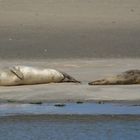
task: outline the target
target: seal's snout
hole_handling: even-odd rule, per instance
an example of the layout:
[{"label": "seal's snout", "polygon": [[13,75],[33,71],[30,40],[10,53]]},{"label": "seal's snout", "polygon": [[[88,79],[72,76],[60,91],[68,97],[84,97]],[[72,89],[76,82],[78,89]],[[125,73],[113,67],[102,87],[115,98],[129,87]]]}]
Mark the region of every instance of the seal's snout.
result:
[{"label": "seal's snout", "polygon": [[106,85],[107,83],[107,81],[103,79],[102,80],[98,80],[87,83],[90,85]]}]

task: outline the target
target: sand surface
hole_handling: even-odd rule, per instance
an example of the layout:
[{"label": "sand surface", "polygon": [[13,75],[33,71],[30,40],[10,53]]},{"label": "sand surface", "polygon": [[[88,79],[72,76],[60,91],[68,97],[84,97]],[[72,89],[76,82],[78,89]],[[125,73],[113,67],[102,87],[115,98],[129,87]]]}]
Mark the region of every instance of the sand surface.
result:
[{"label": "sand surface", "polygon": [[139,50],[140,42],[139,40],[140,36],[140,0],[104,0],[106,1],[98,0],[38,0],[0,0],[0,59],[7,59],[16,58],[20,59],[31,58],[37,59],[52,58],[85,58],[89,57],[91,58],[98,57],[96,58],[113,57],[140,57],[140,48]]},{"label": "sand surface", "polygon": [[83,84],[67,83],[57,83],[45,84],[35,85],[15,86],[11,86],[7,87],[1,86],[0,89],[0,101],[3,102],[24,102],[28,103],[35,102],[71,102],[84,101],[82,102],[91,101],[113,101],[118,102],[123,101],[136,102],[140,103],[140,85],[124,85],[102,86],[89,86],[87,82],[91,81],[104,77],[113,75],[129,69],[140,69],[140,59],[87,59],[83,60],[77,59],[78,60],[73,59],[69,60],[63,59],[64,60],[58,59],[56,60],[47,60],[34,61],[36,60],[28,61],[5,61],[1,61],[0,67],[16,65],[17,64],[44,67],[54,68],[59,70],[64,71],[75,77],[77,79],[83,82],[81,83]]},{"label": "sand surface", "polygon": [[[140,68],[140,40],[140,0],[108,0],[104,1],[100,0],[27,0],[0,0],[0,67],[21,64],[36,66],[41,66],[58,69],[69,73],[78,79],[82,81],[82,84],[65,83],[23,86],[11,87],[0,87],[0,101],[16,101],[23,102],[40,101],[44,102],[57,101],[59,102],[64,101],[76,101],[80,100],[84,101],[105,100],[117,100],[115,101],[124,100],[140,100],[140,85],[116,86],[89,86],[86,84],[90,81],[98,79],[102,77],[122,72],[122,71],[130,69],[136,69]],[[99,59],[101,58],[107,58],[105,59]]]}]

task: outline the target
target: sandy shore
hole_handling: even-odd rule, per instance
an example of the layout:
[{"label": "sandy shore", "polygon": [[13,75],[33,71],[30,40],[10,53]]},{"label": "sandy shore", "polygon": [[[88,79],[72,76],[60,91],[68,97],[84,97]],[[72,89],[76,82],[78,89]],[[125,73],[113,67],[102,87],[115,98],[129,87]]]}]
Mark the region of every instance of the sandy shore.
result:
[{"label": "sandy shore", "polygon": [[72,75],[77,79],[82,81],[82,84],[66,83],[55,83],[39,85],[14,86],[12,87],[0,87],[0,102],[19,102],[23,103],[24,102],[28,103],[39,102],[71,102],[84,101],[82,102],[91,101],[101,101],[122,102],[120,101],[127,102],[136,102],[140,103],[140,96],[139,92],[140,88],[140,85],[128,85],[100,86],[89,86],[87,83],[90,81],[118,73],[130,69],[139,69],[140,67],[140,59],[99,59],[81,60],[77,59],[77,60],[73,59],[69,60],[60,60],[56,59],[58,60],[51,60],[45,61],[47,60],[37,61],[34,60],[30,61],[1,61],[0,67],[18,64],[25,65],[40,66],[58,69],[66,72]]},{"label": "sandy shore", "polygon": [[[108,0],[104,1],[98,0],[74,0],[58,0],[34,0],[0,0],[0,67],[21,64],[36,66],[41,66],[58,69],[69,73],[78,79],[82,81],[82,84],[65,83],[23,86],[11,87],[0,87],[0,102],[33,102],[37,101],[46,102],[91,101],[97,101],[101,100],[110,101],[140,101],[139,85],[115,86],[89,86],[87,83],[102,77],[122,72],[122,71],[130,69],[140,69],[140,59],[135,59],[140,57],[140,48],[139,50],[140,42],[140,31],[139,33],[140,25],[140,0],[123,0],[119,1],[113,0]],[[111,58],[136,58],[134,59],[109,59]],[[105,59],[98,59],[100,58],[107,58]]]},{"label": "sandy shore", "polygon": [[120,0],[122,1],[110,0],[103,1],[99,0],[66,0],[68,1],[60,0],[25,0],[0,0],[0,59],[14,59],[18,58],[19,59],[32,58],[36,59],[53,58],[79,58],[88,57],[92,58],[97,57],[97,58],[124,57],[131,57],[135,58],[140,56],[140,48],[139,50],[140,42],[139,40],[140,36],[140,17],[139,19],[140,11],[140,0]]}]

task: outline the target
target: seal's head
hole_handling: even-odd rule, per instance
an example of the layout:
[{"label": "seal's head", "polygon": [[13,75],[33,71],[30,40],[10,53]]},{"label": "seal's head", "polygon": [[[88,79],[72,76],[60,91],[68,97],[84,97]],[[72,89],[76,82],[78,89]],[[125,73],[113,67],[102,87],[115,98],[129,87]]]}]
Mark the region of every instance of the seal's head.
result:
[{"label": "seal's head", "polygon": [[87,83],[90,85],[106,85],[110,82],[106,81],[108,80],[103,79],[94,81]]}]

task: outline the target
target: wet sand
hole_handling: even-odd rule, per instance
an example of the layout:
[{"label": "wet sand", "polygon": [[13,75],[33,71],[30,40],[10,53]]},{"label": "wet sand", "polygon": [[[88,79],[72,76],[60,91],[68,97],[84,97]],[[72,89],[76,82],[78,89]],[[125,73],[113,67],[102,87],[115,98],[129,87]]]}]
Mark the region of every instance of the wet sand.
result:
[{"label": "wet sand", "polygon": [[91,101],[91,102],[95,101],[122,102],[131,102],[140,103],[140,96],[139,92],[140,88],[140,85],[122,85],[100,86],[88,86],[88,82],[104,77],[119,73],[129,69],[140,69],[140,59],[86,59],[81,60],[77,59],[77,60],[73,59],[69,60],[63,59],[64,60],[58,59],[54,60],[50,59],[51,60],[46,60],[34,61],[36,60],[28,61],[14,60],[12,61],[1,61],[0,67],[8,66],[17,64],[26,65],[54,68],[68,73],[73,76],[78,80],[82,81],[82,84],[68,83],[58,83],[44,84],[34,85],[12,86],[7,87],[1,86],[0,89],[0,102],[17,102],[21,103],[50,102],[75,102],[79,101],[86,102]]},{"label": "wet sand", "polygon": [[[140,101],[140,85],[102,86],[90,86],[86,83],[107,76],[113,75],[129,69],[140,69],[140,40],[140,0],[123,0],[119,1],[113,0],[108,0],[104,1],[98,0],[16,0],[0,0],[0,67],[16,65],[18,64],[53,68],[64,71],[72,75],[77,79],[82,81],[82,84],[64,83],[18,86],[10,87],[0,87],[0,103],[1,111],[0,116],[7,109],[13,113],[16,107],[15,106],[19,107],[19,113],[21,110],[20,106],[25,105],[22,103],[29,103],[23,112],[29,109],[28,105],[39,106],[34,104],[55,102],[53,103],[74,102],[96,102],[100,103],[109,102],[125,103],[133,105],[139,109]],[[0,117],[0,134],[3,139],[20,139],[24,140],[29,139],[71,139],[105,139],[120,139],[120,137],[124,139],[137,139],[140,137],[139,133],[140,129],[140,117],[138,114],[132,115],[91,115],[50,115],[46,114],[40,115],[34,115],[35,112],[32,110],[33,114],[22,115],[8,116]],[[6,108],[4,103],[13,104]],[[41,111],[39,109],[35,111]]]},{"label": "wet sand", "polygon": [[107,58],[113,57],[118,58],[131,57],[135,58],[140,56],[140,48],[139,50],[140,42],[139,40],[140,36],[140,0],[123,0],[119,1],[113,0],[108,0],[104,1],[98,0],[87,0],[89,1],[81,0],[70,0],[66,1],[62,0],[56,1],[58,0],[11,0],[0,0],[0,59],[26,59],[63,58]]},{"label": "wet sand", "polygon": [[77,79],[82,81],[82,84],[64,83],[54,84],[34,85],[10,87],[0,87],[0,102],[41,102],[57,102],[85,101],[97,101],[101,100],[110,101],[140,101],[140,95],[139,93],[140,85],[110,86],[90,86],[86,84],[89,82],[98,79],[102,77],[118,73],[130,69],[140,69],[140,48],[139,50],[140,43],[139,39],[140,35],[139,29],[140,25],[140,0],[121,0],[123,1],[107,0],[105,2],[98,0],[87,0],[89,1],[81,0],[70,0],[66,1],[62,0],[56,1],[58,0],[26,0],[22,1],[16,0],[0,0],[0,67],[21,64],[36,66],[41,66],[58,69],[66,72],[72,75]]}]

